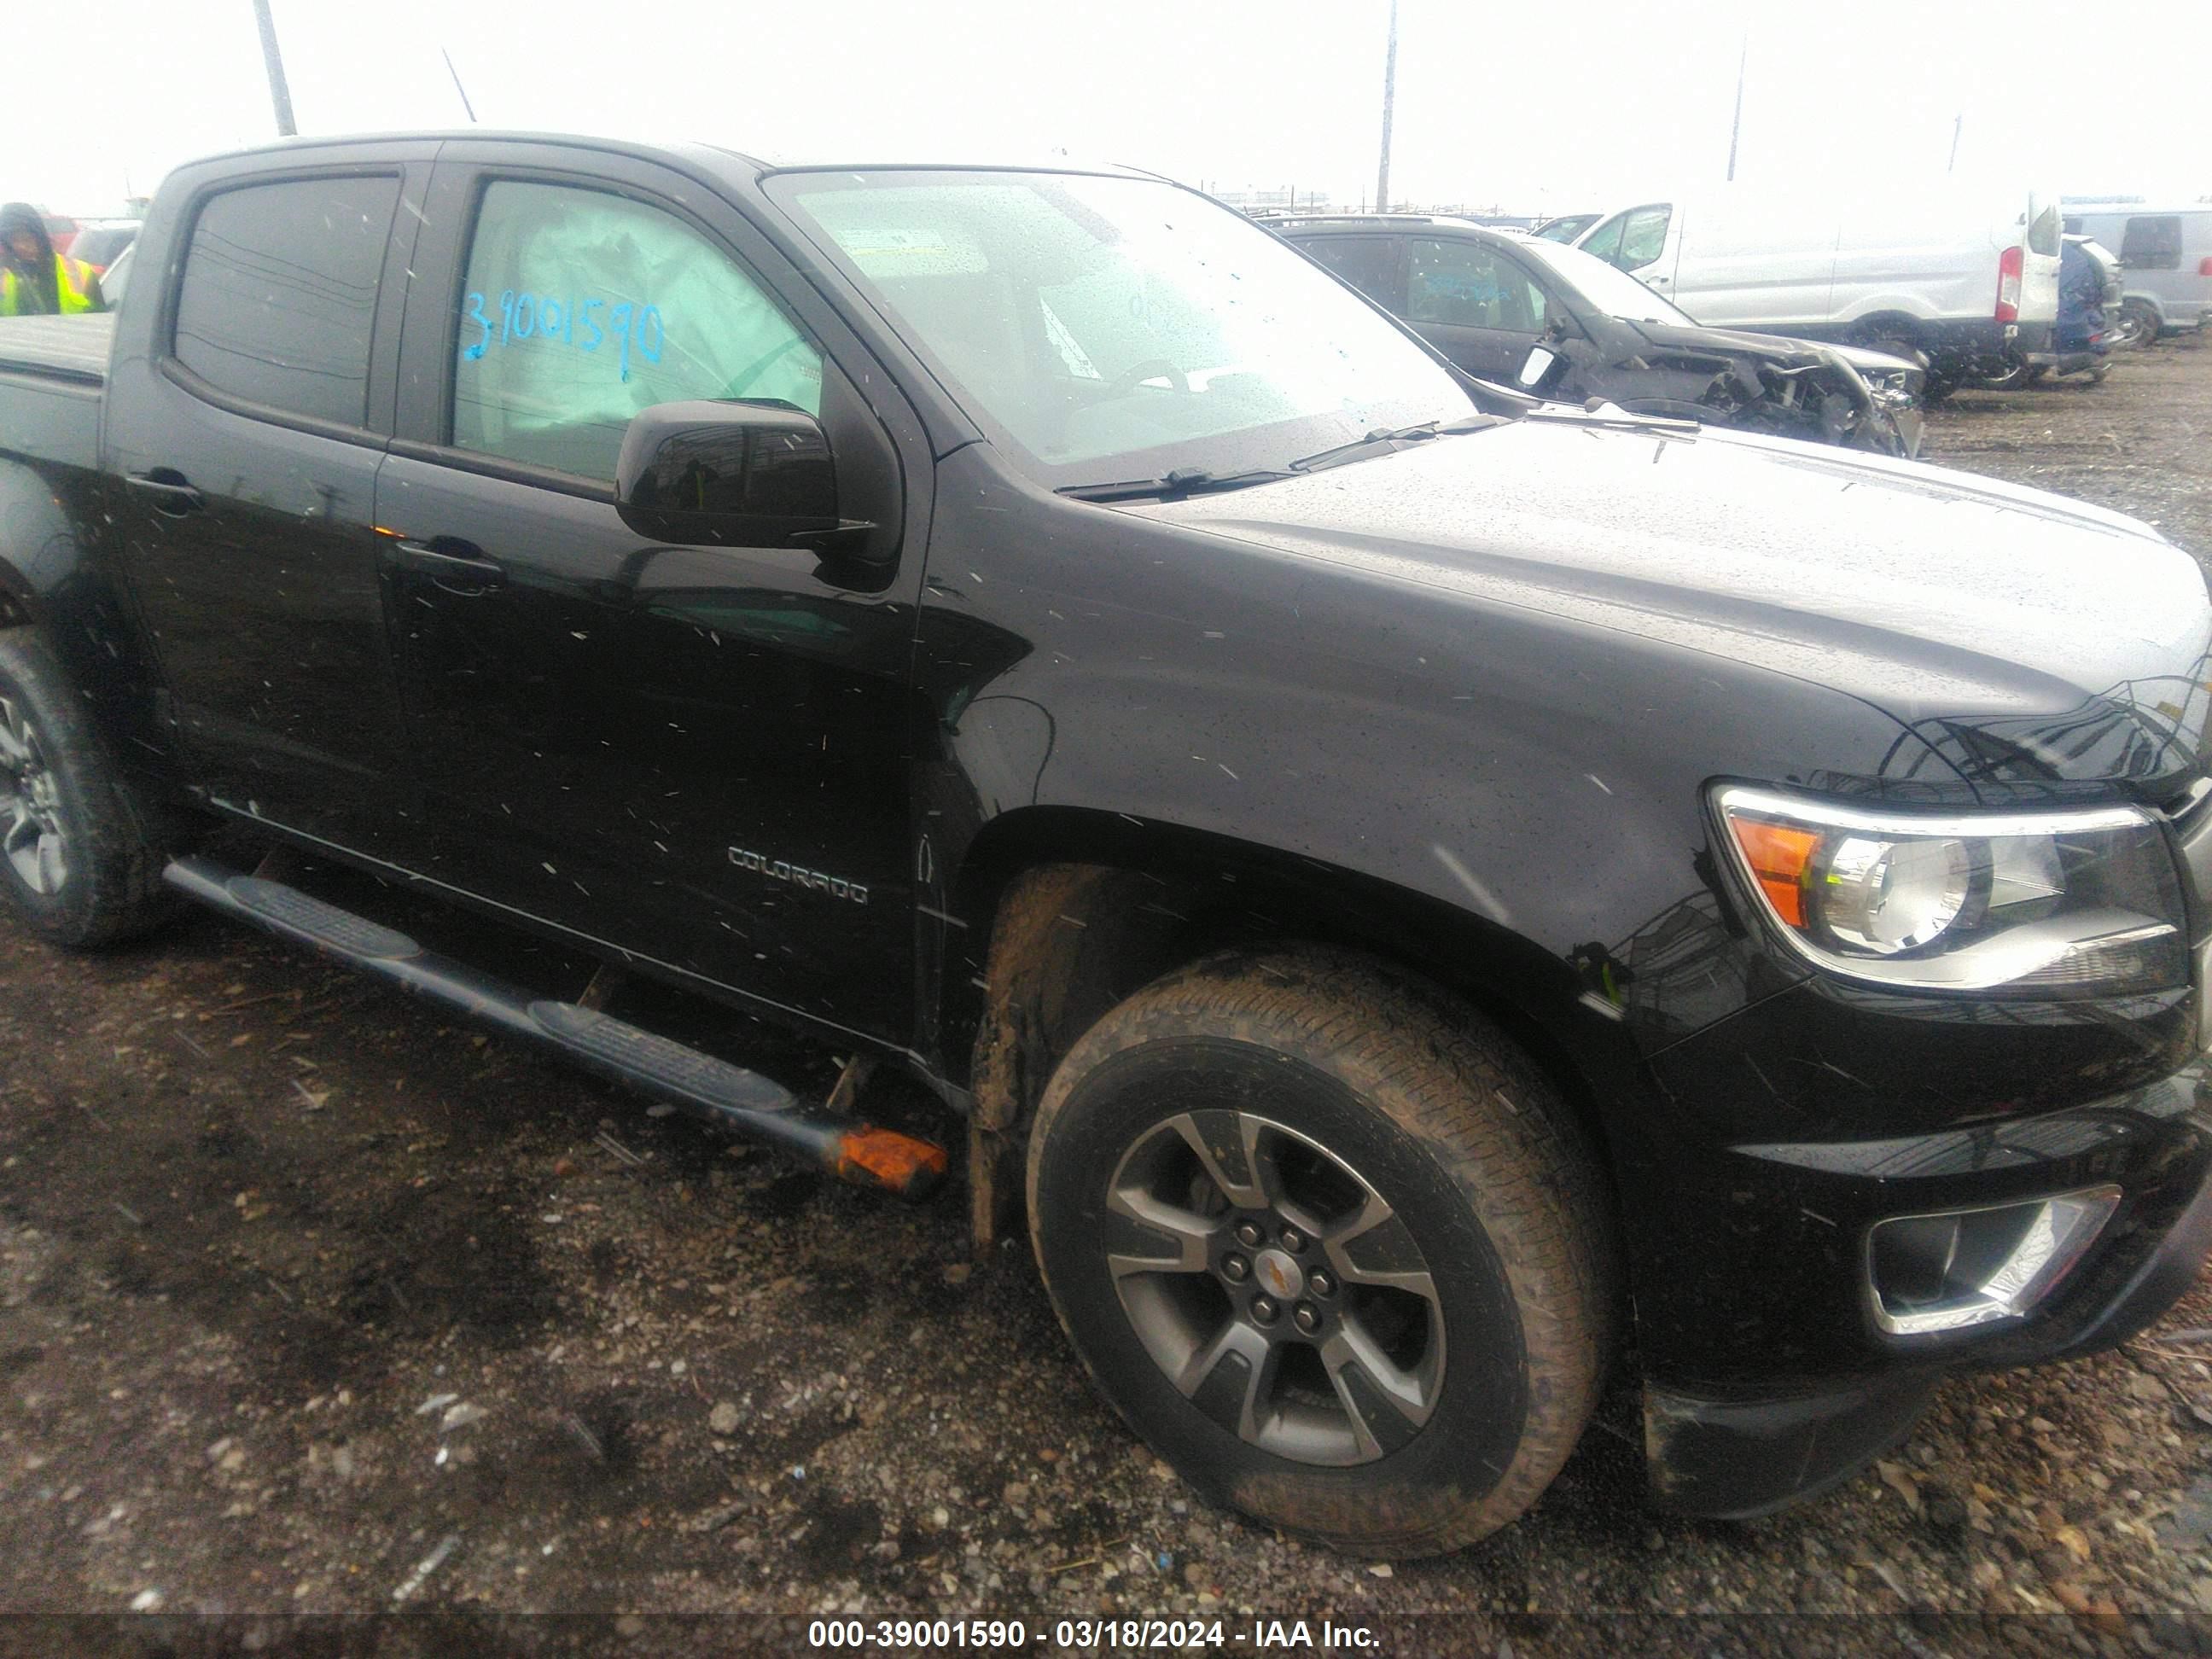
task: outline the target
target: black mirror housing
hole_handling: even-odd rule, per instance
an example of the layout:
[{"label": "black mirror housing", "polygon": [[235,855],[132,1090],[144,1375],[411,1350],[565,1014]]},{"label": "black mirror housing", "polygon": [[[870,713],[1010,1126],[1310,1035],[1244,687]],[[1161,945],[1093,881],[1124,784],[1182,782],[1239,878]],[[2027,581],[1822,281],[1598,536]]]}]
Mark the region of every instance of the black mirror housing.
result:
[{"label": "black mirror housing", "polygon": [[777,401],[692,401],[659,404],[641,411],[629,423],[617,465],[615,507],[625,526],[655,540],[681,544],[764,547],[805,543],[848,529],[838,516],[835,466],[827,437],[818,419],[794,405]]},{"label": "black mirror housing", "polygon": [[1551,341],[1540,339],[1531,346],[1516,374],[1516,382],[1520,390],[1532,394],[1537,392],[1552,376],[1560,360],[1560,355]]}]

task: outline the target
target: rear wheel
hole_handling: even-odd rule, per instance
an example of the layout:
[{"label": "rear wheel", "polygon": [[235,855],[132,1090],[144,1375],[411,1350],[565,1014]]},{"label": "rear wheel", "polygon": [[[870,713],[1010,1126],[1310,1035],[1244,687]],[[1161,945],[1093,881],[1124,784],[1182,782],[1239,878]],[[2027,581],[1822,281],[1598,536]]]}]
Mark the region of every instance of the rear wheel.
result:
[{"label": "rear wheel", "polygon": [[2009,349],[2000,357],[1993,357],[1978,364],[1974,384],[1982,388],[1995,391],[2006,391],[2025,387],[2036,378],[2034,368],[2021,353]]},{"label": "rear wheel", "polygon": [[2140,301],[2130,301],[2122,302],[2113,325],[2122,343],[2139,347],[2147,347],[2156,342],[2160,331],[2159,319],[2154,309]]},{"label": "rear wheel", "polygon": [[112,768],[78,696],[45,641],[31,629],[0,630],[0,899],[31,931],[56,944],[82,947],[111,942],[144,930],[168,914],[171,901],[159,880],[160,856],[139,811]]},{"label": "rear wheel", "polygon": [[1202,963],[1146,988],[1105,1016],[1063,1060],[1048,1088],[1030,1141],[1028,1191],[1033,1241],[1054,1304],[1095,1382],[1142,1437],[1209,1499],[1356,1553],[1407,1557],[1456,1548],[1508,1523],[1540,1496],[1581,1435],[1601,1380],[1612,1311],[1606,1218],[1595,1165],[1542,1075],[1480,1018],[1359,959],[1328,952]]}]

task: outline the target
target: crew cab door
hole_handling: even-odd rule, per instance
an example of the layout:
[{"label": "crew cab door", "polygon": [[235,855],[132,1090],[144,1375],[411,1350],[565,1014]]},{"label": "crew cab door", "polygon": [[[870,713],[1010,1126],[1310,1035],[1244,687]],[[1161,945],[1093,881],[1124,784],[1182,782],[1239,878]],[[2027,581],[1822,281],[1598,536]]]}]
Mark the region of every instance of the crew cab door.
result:
[{"label": "crew cab door", "polygon": [[[375,163],[313,167],[285,154],[211,165],[163,230],[172,269],[144,271],[105,398],[106,465],[122,479],[116,544],[161,672],[167,717],[191,782],[216,803],[367,852],[395,854],[408,832],[401,716],[386,652],[371,503],[392,416],[394,356],[406,264],[435,146],[379,145]],[[150,310],[151,337],[136,331]]]},{"label": "crew cab door", "polygon": [[[930,476],[917,428],[835,316],[712,186],[638,158],[489,142],[448,144],[439,167],[406,329],[398,436],[377,494],[396,659],[436,850],[428,874],[495,904],[783,1008],[901,1041],[909,1036],[914,970],[908,674],[923,526],[903,479]],[[621,522],[611,488],[629,416],[653,404],[696,398],[776,399],[820,414],[831,438],[843,513],[879,525],[863,561],[832,564],[799,546],[697,547],[655,544]]]}]

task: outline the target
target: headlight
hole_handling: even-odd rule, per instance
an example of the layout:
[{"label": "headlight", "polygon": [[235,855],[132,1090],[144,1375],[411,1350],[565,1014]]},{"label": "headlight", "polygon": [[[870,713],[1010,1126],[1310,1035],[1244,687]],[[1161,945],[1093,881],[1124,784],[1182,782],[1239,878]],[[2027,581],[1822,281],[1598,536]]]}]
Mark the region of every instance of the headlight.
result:
[{"label": "headlight", "polygon": [[1997,814],[1928,815],[1818,802],[1747,787],[1723,786],[1714,795],[1729,846],[1768,917],[1798,952],[1837,974],[1884,985],[2050,999],[2102,997],[2176,988],[2188,982],[2184,912],[2173,861],[2156,823],[2133,807]]}]

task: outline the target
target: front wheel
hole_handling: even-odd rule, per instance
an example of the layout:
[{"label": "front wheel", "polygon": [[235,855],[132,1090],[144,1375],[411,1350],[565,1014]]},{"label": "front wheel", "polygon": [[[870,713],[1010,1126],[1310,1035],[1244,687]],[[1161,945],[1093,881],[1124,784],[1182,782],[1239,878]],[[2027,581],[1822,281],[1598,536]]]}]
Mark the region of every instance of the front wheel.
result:
[{"label": "front wheel", "polygon": [[2151,307],[2138,301],[2124,301],[2119,308],[2114,325],[2114,331],[2122,344],[2137,347],[2148,347],[2159,338],[2160,328],[2157,314]]},{"label": "front wheel", "polygon": [[1358,958],[1319,951],[1204,962],[1146,988],[1105,1016],[1061,1061],[1047,1090],[1030,1142],[1027,1198],[1037,1259],[1061,1322],[1101,1391],[1152,1447],[1208,1499],[1354,1553],[1403,1558],[1456,1549],[1511,1522],[1542,1493],[1582,1433],[1602,1376],[1613,1314],[1607,1218],[1596,1164],[1542,1074],[1481,1018]]}]

